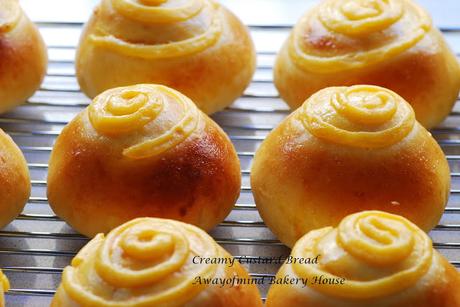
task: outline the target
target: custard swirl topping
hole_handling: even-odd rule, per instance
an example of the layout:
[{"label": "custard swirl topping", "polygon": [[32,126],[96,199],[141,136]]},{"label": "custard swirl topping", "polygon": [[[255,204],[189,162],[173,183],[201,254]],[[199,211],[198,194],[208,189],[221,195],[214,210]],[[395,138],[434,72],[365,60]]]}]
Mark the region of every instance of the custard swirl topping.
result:
[{"label": "custard swirl topping", "polygon": [[138,218],[122,225],[110,232],[105,238],[103,234],[98,235],[85,246],[72,261],[71,265],[64,270],[62,285],[67,294],[77,303],[87,306],[152,306],[160,304],[170,304],[181,305],[193,298],[206,286],[192,283],[196,276],[207,278],[214,276],[217,266],[213,264],[207,265],[193,265],[192,258],[197,255],[208,257],[215,257],[220,252],[216,244],[206,233],[193,226],[175,221],[152,218]]},{"label": "custard swirl topping", "polygon": [[126,133],[138,130],[157,117],[163,108],[164,98],[160,92],[152,90],[150,86],[139,85],[132,88],[123,89],[119,88],[110,90],[96,97],[93,102],[89,107],[89,113],[90,119],[94,127],[99,131],[107,135]]},{"label": "custard swirl topping", "polygon": [[409,104],[397,94],[387,89],[375,86],[361,85],[347,87],[333,87],[324,89],[315,94],[306,101],[298,112],[298,117],[309,132],[317,137],[334,143],[356,147],[371,148],[385,147],[397,143],[411,132],[415,124],[415,115]]},{"label": "custard swirl topping", "polygon": [[0,34],[9,32],[14,28],[20,19],[22,12],[17,0],[7,0],[0,2]]},{"label": "custard swirl topping", "polygon": [[347,216],[336,229],[329,227],[311,232],[298,241],[292,251],[292,257],[309,257],[315,255],[321,255],[318,264],[293,264],[293,269],[296,274],[303,277],[311,278],[322,275],[327,279],[345,278],[345,283],[340,285],[328,284],[310,284],[311,287],[320,292],[333,296],[343,298],[357,298],[361,299],[381,297],[402,291],[417,282],[428,270],[432,262],[433,250],[431,241],[423,231],[403,217],[379,211],[365,211]]},{"label": "custard swirl topping", "polygon": [[205,31],[187,39],[160,44],[146,44],[130,42],[122,37],[117,37],[99,28],[97,34],[90,34],[90,40],[97,46],[110,49],[124,55],[129,56],[147,59],[163,59],[172,58],[195,54],[204,50],[215,44],[221,36],[222,30],[220,5],[208,0],[187,0],[181,7],[157,6],[166,1],[153,1],[151,0],[138,2],[130,0],[112,0],[113,5],[120,14],[146,25],[153,24],[166,24],[186,21],[192,18],[206,8],[211,12],[212,16],[209,26]]},{"label": "custard swirl topping", "polygon": [[[420,41],[431,28],[431,20],[424,10],[407,0],[326,0],[303,17],[294,29],[289,42],[289,55],[300,68],[307,71],[330,73],[363,67],[380,62],[395,56],[410,48]],[[314,41],[322,42],[319,46],[315,46]],[[347,46],[341,48],[342,43]]]},{"label": "custard swirl topping", "polygon": [[347,0],[343,1],[327,1],[319,10],[319,18],[324,25],[330,30],[348,35],[363,35],[374,32],[384,30],[400,19],[403,13],[403,6],[400,0]]},{"label": "custard swirl topping", "polygon": [[141,84],[127,87],[121,87],[108,90],[97,96],[88,108],[88,113],[89,119],[93,127],[100,133],[110,137],[131,134],[141,131],[144,127],[153,122],[162,112],[169,100],[172,99],[181,106],[183,117],[173,126],[158,136],[148,139],[124,149],[123,154],[129,158],[138,159],[154,156],[159,154],[177,145],[183,141],[196,129],[200,116],[199,111],[191,100],[178,92],[167,87],[159,85],[147,84]]}]

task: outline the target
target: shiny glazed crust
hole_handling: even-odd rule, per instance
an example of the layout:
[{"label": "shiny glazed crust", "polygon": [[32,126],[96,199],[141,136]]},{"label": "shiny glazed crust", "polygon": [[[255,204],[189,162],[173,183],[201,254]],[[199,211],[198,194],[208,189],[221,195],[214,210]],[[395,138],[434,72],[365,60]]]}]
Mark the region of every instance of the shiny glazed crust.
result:
[{"label": "shiny glazed crust", "polygon": [[232,257],[207,234],[198,228],[191,225],[171,220],[150,218],[140,218],[128,222],[114,229],[105,237],[100,233],[84,247],[72,261],[72,265],[65,268],[62,281],[52,302],[51,306],[133,307],[152,306],[222,307],[227,306],[242,307],[263,306],[256,284],[241,284],[235,287],[195,283],[197,277],[206,278],[249,278],[248,272],[236,261],[233,266],[221,264],[198,264],[193,259],[197,256],[209,259],[228,259]]},{"label": "shiny glazed crust", "polygon": [[[255,50],[247,29],[238,18],[225,8],[213,1],[203,0],[195,0],[181,1],[187,5],[196,6],[200,9],[195,15],[187,16],[178,21],[171,17],[166,18],[163,12],[147,12],[145,16],[150,18],[148,22],[124,16],[127,10],[123,6],[130,2],[126,0],[103,0],[91,17],[81,37],[76,59],[76,70],[79,83],[82,89],[88,96],[93,97],[105,90],[114,87],[142,83],[150,83],[163,84],[182,92],[193,100],[201,110],[208,114],[215,112],[227,106],[240,96],[249,83],[255,69]],[[145,10],[163,8],[164,2],[161,6],[151,5],[141,5],[132,11],[139,14]],[[177,7],[179,2],[171,0],[166,3],[172,7]],[[155,23],[159,18],[162,22]]]},{"label": "shiny glazed crust", "polygon": [[[361,307],[370,306],[383,307],[418,306],[423,307],[438,306],[442,307],[460,306],[460,274],[449,262],[432,247],[432,242],[424,232],[402,217],[377,211],[365,211],[346,217],[337,228],[328,227],[312,231],[300,239],[293,248],[291,255],[299,259],[319,255],[318,264],[283,264],[276,277],[286,276],[307,278],[311,281],[305,288],[301,285],[272,285],[268,292],[266,307],[290,306],[309,307]],[[328,280],[344,278],[344,283],[330,285],[325,283],[319,284],[314,282],[316,275]]]},{"label": "shiny glazed crust", "polygon": [[[347,86],[357,84],[374,84],[391,89],[406,99],[414,108],[418,121],[428,129],[434,127],[446,118],[455,103],[460,87],[460,65],[439,31],[432,27],[430,17],[410,0],[372,1],[381,5],[381,14],[373,18],[364,18],[351,21],[342,16],[342,20],[335,20],[338,25],[347,23],[356,25],[358,33],[344,33],[332,31],[327,25],[327,18],[334,19],[332,12],[340,16],[341,9],[338,3],[352,3],[364,7],[361,0],[345,1],[328,0],[308,12],[298,23],[278,54],[274,70],[274,82],[284,100],[294,109],[300,106],[304,100],[320,89],[331,86]],[[395,12],[399,6],[401,15],[400,19],[392,20],[389,15]],[[321,22],[321,14],[325,15],[326,23]],[[376,29],[376,20],[380,18],[381,24]],[[309,57],[303,60],[304,55]]]},{"label": "shiny glazed crust", "polygon": [[22,153],[12,139],[0,129],[0,215],[0,229],[8,224],[21,213],[30,195],[30,189],[31,191],[29,172],[26,161]]},{"label": "shiny glazed crust", "polygon": [[196,108],[190,100],[176,91],[163,86],[151,85],[139,85],[130,87],[112,89],[96,97],[92,104],[67,125],[57,139],[49,162],[48,185],[48,199],[53,210],[79,232],[91,237],[100,232],[105,232],[135,217],[147,216],[169,218],[184,221],[208,230],[223,220],[231,210],[239,194],[241,176],[238,157],[232,144],[224,132],[208,117]]},{"label": "shiny glazed crust", "polygon": [[0,3],[0,44],[0,113],[5,112],[24,102],[28,98],[38,89],[45,74],[47,65],[47,54],[45,45],[36,27],[23,12],[16,0],[5,0]]},{"label": "shiny glazed crust", "polygon": [[[441,149],[428,131],[413,119],[413,112],[405,101],[395,93],[382,88],[369,86],[327,88],[315,94],[268,135],[256,153],[251,172],[251,184],[258,210],[266,224],[282,242],[290,246],[308,231],[327,226],[336,226],[342,218],[352,213],[364,210],[381,210],[404,216],[426,231],[435,227],[442,214],[448,198],[450,183],[449,167]],[[395,103],[390,105],[377,105],[367,118],[367,123],[358,123],[354,120],[366,121],[362,114],[352,108],[353,97],[363,95],[364,99],[378,95]],[[335,95],[342,99],[347,109],[341,113],[332,107]],[[396,107],[396,112],[391,116],[391,106]]]}]

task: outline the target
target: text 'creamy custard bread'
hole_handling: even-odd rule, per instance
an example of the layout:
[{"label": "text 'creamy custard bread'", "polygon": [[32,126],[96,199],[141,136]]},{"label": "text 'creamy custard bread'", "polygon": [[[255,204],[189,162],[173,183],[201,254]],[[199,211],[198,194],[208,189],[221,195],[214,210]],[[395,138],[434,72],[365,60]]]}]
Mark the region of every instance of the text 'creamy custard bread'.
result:
[{"label": "text 'creamy custard bread'", "polygon": [[28,18],[21,9],[17,0],[2,0],[0,3],[0,113],[5,112],[24,102],[28,98],[38,89],[45,74],[47,65],[47,57],[46,48],[37,28]]},{"label": "text 'creamy custard bread'", "polygon": [[4,227],[17,217],[22,211],[30,195],[31,186],[30,183],[30,178],[27,163],[21,151],[11,138],[0,129],[0,228]]},{"label": "text 'creamy custard bread'", "polygon": [[440,123],[448,115],[454,104],[460,88],[460,65],[439,31],[433,26],[430,18],[424,10],[410,0],[326,0],[307,12],[296,25],[288,39],[283,46],[277,58],[274,71],[274,82],[281,95],[292,108],[297,108],[312,94],[325,87],[361,84],[371,84],[386,87],[396,92],[407,100],[414,108],[418,121],[427,128],[431,128]]},{"label": "text 'creamy custard bread'", "polygon": [[198,109],[189,98],[174,90],[160,85],[143,84],[112,89],[97,96],[92,103],[65,127],[57,139],[49,161],[48,184],[48,196],[50,204],[55,213],[80,232],[88,236],[93,236],[100,232],[105,232],[133,218],[146,216],[170,218],[187,222],[208,230],[223,220],[231,210],[239,194],[241,178],[239,162],[235,149],[227,136],[216,123]]},{"label": "text 'creamy custard bread'", "polygon": [[410,306],[429,307],[449,307],[460,306],[460,273],[440,254],[432,246],[431,240],[421,229],[403,217],[378,211],[365,211],[348,216],[341,221],[337,228],[327,227],[309,232],[296,243],[291,253],[292,257],[298,259],[319,256],[318,264],[283,264],[277,274],[277,278],[287,275],[307,280],[305,288],[302,284],[292,285],[272,285],[268,293],[266,307],[286,306],[345,307],[383,306],[388,307]]},{"label": "text 'creamy custard bread'", "polygon": [[238,278],[249,280],[248,274],[237,260],[234,265],[197,263],[192,259],[199,257],[210,259],[227,259],[231,260],[232,256],[215,242],[208,234],[194,226],[172,220],[152,218],[140,218],[128,222],[114,229],[105,237],[100,233],[84,247],[64,270],[61,283],[53,300],[51,306],[94,306],[104,307],[147,306],[228,307],[251,307],[263,306],[256,285],[242,283],[236,286],[208,284],[197,280],[227,279]]},{"label": "text 'creamy custard bread'", "polygon": [[4,293],[4,292],[8,291],[10,287],[9,282],[9,281],[0,269],[0,307],[4,307],[5,306]]},{"label": "text 'creamy custard bread'", "polygon": [[212,0],[170,0],[156,1],[134,0],[103,0],[95,10],[81,37],[76,60],[76,72],[81,88],[88,96],[93,97],[105,90],[110,88],[141,83],[154,83],[166,85],[180,91],[192,99],[202,111],[209,114],[224,108],[240,96],[249,83],[255,69],[255,50],[247,29],[234,14],[218,3]]},{"label": "text 'creamy custard bread'", "polygon": [[323,89],[312,96],[267,136],[255,155],[251,173],[251,183],[256,205],[264,221],[282,242],[290,246],[308,231],[323,227],[337,225],[345,215],[364,210],[381,210],[404,216],[426,231],[431,230],[438,223],[447,202],[450,185],[449,167],[443,152],[430,133],[416,121],[413,110],[405,100],[392,91],[377,86],[358,85],[349,87],[334,87]]}]

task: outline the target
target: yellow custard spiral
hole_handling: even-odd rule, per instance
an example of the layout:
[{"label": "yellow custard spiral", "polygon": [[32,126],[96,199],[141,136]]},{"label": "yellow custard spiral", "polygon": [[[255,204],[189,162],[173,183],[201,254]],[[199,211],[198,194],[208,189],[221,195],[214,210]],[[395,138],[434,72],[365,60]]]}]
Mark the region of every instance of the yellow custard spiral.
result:
[{"label": "yellow custard spiral", "polygon": [[403,11],[402,1],[398,0],[346,0],[344,1],[327,1],[319,10],[319,18],[324,25],[330,30],[347,35],[365,35],[376,31],[380,31],[385,29],[401,18]]},{"label": "yellow custard spiral", "polygon": [[83,306],[153,306],[162,305],[181,306],[201,292],[206,285],[193,284],[193,280],[198,276],[205,278],[212,278],[216,272],[217,264],[193,264],[192,260],[194,256],[207,257],[215,257],[219,255],[220,250],[215,242],[203,231],[193,226],[176,221],[152,218],[138,218],[122,225],[110,232],[105,238],[103,234],[98,235],[87,244],[72,261],[71,266],[66,267],[64,271],[61,286],[72,300]]},{"label": "yellow custard spiral", "polygon": [[0,34],[9,32],[14,28],[20,19],[22,12],[17,0],[5,0],[0,2]]},{"label": "yellow custard spiral", "polygon": [[292,256],[300,258],[320,256],[317,264],[293,264],[293,271],[298,275],[313,281],[315,277],[321,276],[325,279],[336,280],[342,278],[346,279],[343,284],[319,283],[309,283],[310,287],[320,292],[339,298],[365,299],[385,296],[402,291],[417,282],[427,272],[431,265],[433,256],[433,249],[431,241],[425,233],[412,223],[403,217],[379,211],[365,211],[345,217],[337,228],[328,227],[311,232],[298,241],[292,251]]},{"label": "yellow custard spiral", "polygon": [[309,98],[298,111],[298,117],[307,131],[317,137],[333,143],[355,147],[370,148],[386,147],[399,142],[411,132],[415,124],[415,116],[411,107],[402,97],[387,89],[375,86],[362,85],[347,87],[334,87],[323,89]]},{"label": "yellow custard spiral", "polygon": [[195,16],[205,9],[209,10],[212,14],[211,20],[209,26],[202,33],[198,33],[194,36],[186,39],[159,44],[152,44],[129,41],[111,34],[99,27],[97,33],[90,35],[90,40],[97,46],[110,49],[124,55],[148,59],[163,59],[179,57],[197,53],[215,44],[221,35],[222,29],[221,19],[222,19],[220,6],[216,3],[206,0],[195,0],[179,1],[179,4],[165,5],[166,0],[111,0],[114,8],[120,15],[143,24],[150,26],[156,24],[164,25],[187,21]]},{"label": "yellow custard spiral", "polygon": [[174,125],[156,137],[148,138],[123,150],[123,155],[135,159],[139,159],[154,156],[166,151],[182,142],[196,129],[200,116],[198,109],[190,99],[176,91],[165,86],[148,84],[141,84],[132,86],[115,88],[104,92],[96,97],[88,108],[88,113],[89,119],[96,131],[109,137],[120,136],[142,132],[142,130],[160,116],[161,112],[167,112],[165,105],[170,104],[171,99],[178,104],[182,112],[182,118]]},{"label": "yellow custard spiral", "polygon": [[[289,53],[294,62],[301,68],[307,71],[322,72],[333,72],[364,67],[379,62],[397,55],[410,48],[420,41],[431,28],[431,20],[425,11],[409,0],[326,0],[301,19],[294,29],[291,38],[289,49]],[[322,47],[318,49],[311,45],[310,39],[320,36],[324,39],[323,44],[330,44],[332,52],[323,52]],[[337,41],[349,44],[348,48],[336,47]],[[318,25],[322,25],[321,31]]]}]

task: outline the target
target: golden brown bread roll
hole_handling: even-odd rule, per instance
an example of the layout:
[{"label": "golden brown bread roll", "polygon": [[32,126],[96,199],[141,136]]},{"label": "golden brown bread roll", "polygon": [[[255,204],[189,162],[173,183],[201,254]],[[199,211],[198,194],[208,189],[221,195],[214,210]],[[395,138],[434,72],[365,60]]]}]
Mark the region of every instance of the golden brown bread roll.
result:
[{"label": "golden brown bread roll", "polygon": [[164,86],[144,84],[112,89],[97,96],[87,109],[78,114],[63,130],[57,139],[49,160],[48,185],[48,196],[50,204],[55,213],[66,221],[78,231],[90,237],[101,232],[105,232],[133,218],[146,216],[170,218],[187,222],[208,230],[223,220],[231,210],[239,195],[241,177],[238,157],[230,140],[214,121],[196,108],[192,101],[180,93]]},{"label": "golden brown bread roll", "polygon": [[307,232],[318,228],[337,225],[344,216],[355,212],[372,209],[386,211],[404,216],[426,231],[431,230],[438,222],[446,205],[450,186],[449,167],[443,152],[429,132],[416,121],[412,108],[405,100],[392,91],[375,86],[357,85],[349,87],[334,87],[323,89],[311,97],[267,136],[255,155],[251,173],[251,184],[257,207],[264,221],[282,242],[290,246]]},{"label": "golden brown bread roll", "polygon": [[31,96],[38,89],[45,74],[47,65],[47,55],[46,48],[39,32],[35,25],[31,22],[21,9],[17,0],[4,0],[0,2],[0,113],[7,111],[21,103]]},{"label": "golden brown bread roll", "polygon": [[28,166],[23,154],[11,138],[0,129],[0,229],[8,224],[21,213],[30,195],[31,187]]},{"label": "golden brown bread roll", "polygon": [[110,88],[141,83],[152,83],[161,84],[174,88],[191,98],[203,112],[210,114],[229,105],[240,96],[249,83],[255,69],[255,51],[247,29],[233,13],[213,0],[102,0],[89,21],[81,37],[76,59],[76,70],[79,83],[83,92],[92,97]]},{"label": "golden brown bread roll", "polygon": [[[138,218],[122,225],[113,230],[106,236],[99,234],[84,247],[64,270],[61,283],[53,300],[51,306],[56,307],[76,306],[109,307],[142,306],[233,307],[252,307],[263,306],[256,284],[251,283],[232,285],[206,284],[198,280],[232,280],[237,278],[247,281],[251,280],[243,267],[205,232],[191,225],[171,220],[152,218]],[[202,263],[200,259],[208,259],[208,264]]]},{"label": "golden brown bread roll", "polygon": [[[460,306],[460,273],[443,256],[433,249],[431,239],[415,225],[403,217],[378,211],[365,211],[345,217],[337,228],[328,227],[312,231],[301,238],[295,245],[290,256],[277,273],[276,278],[288,276],[294,279],[303,278],[293,285],[281,284],[272,285],[269,290],[266,303],[267,307],[295,306],[302,307],[312,306],[319,307],[365,307],[369,306],[384,307],[416,306],[421,307],[449,307]],[[302,264],[298,262],[317,258],[317,263]]]},{"label": "golden brown bread roll", "polygon": [[5,306],[4,293],[5,292],[9,290],[10,284],[9,286],[9,281],[0,269],[0,307],[4,307]]},{"label": "golden brown bread roll", "polygon": [[410,0],[326,0],[307,12],[296,25],[277,57],[274,72],[275,84],[284,100],[294,109],[298,107],[312,94],[325,87],[361,84],[372,84],[388,88],[396,92],[407,100],[415,111],[418,121],[428,129],[437,125],[449,114],[459,93],[460,85],[460,65],[439,31],[432,26],[431,19],[425,11]]}]

